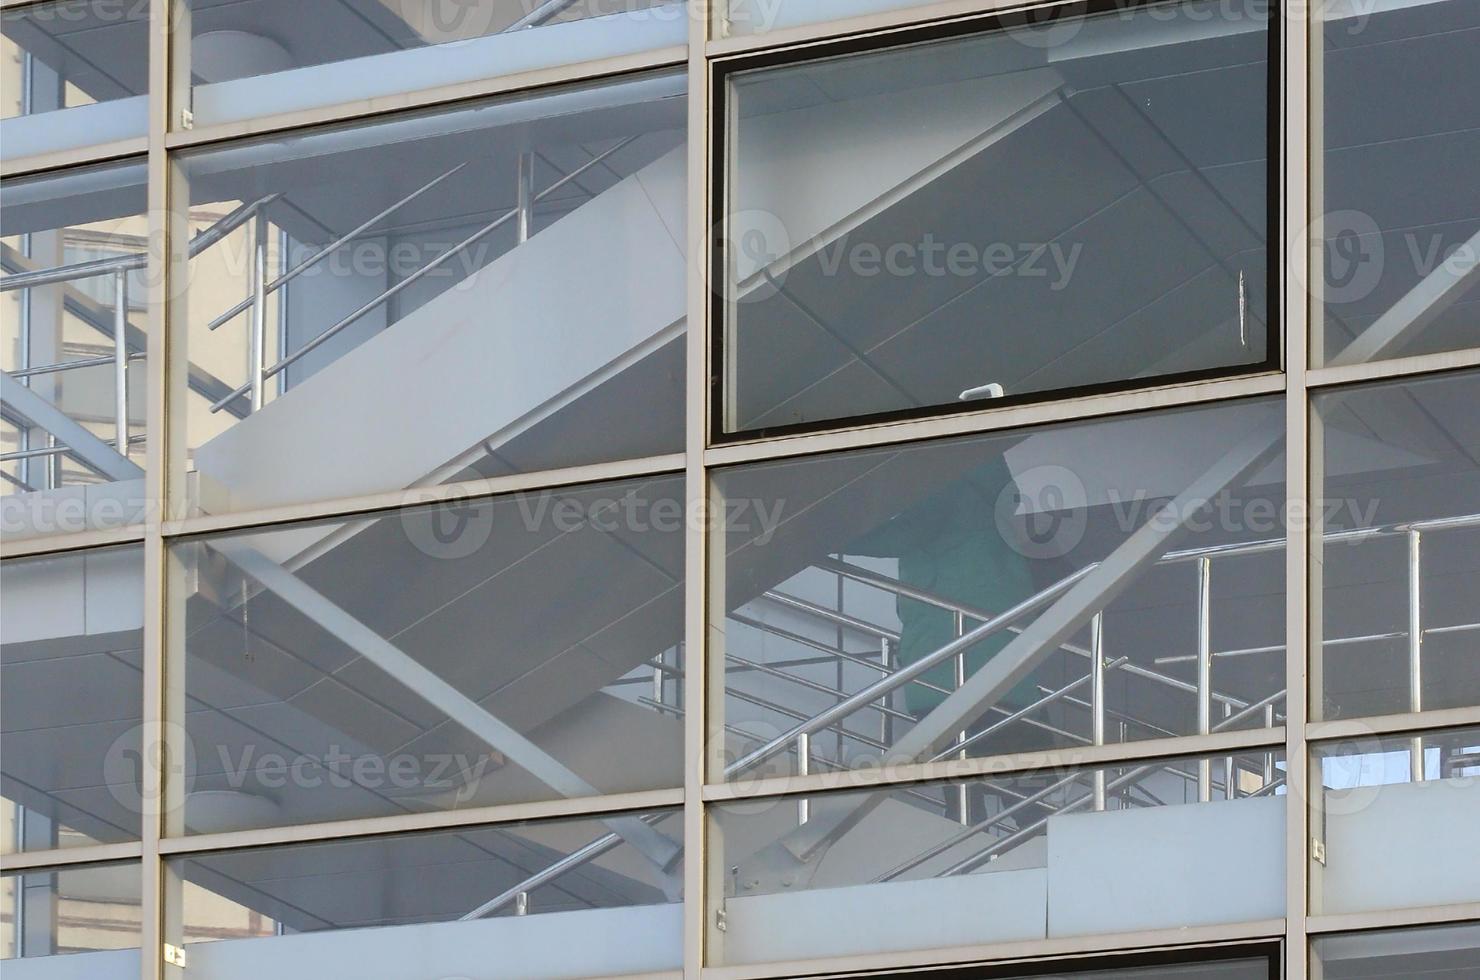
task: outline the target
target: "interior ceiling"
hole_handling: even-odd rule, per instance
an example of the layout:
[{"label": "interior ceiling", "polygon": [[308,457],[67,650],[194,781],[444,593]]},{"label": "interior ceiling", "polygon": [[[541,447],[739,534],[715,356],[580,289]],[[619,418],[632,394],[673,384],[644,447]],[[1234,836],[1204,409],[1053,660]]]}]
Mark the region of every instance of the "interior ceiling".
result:
[{"label": "interior ceiling", "polygon": [[[1007,246],[1047,243],[1078,257],[1069,288],[1050,288],[1058,272],[1046,255],[1040,263],[1046,275],[894,276],[830,266],[830,248],[789,269],[772,295],[740,304],[737,335],[739,426],[756,428],[955,401],[961,391],[994,381],[1013,394],[1259,360],[1264,358],[1265,71],[1262,34],[1184,46],[1214,48],[1198,59],[1222,66],[1186,76],[1145,55],[1129,66],[1121,54],[1055,64],[1067,79],[1056,105],[906,196],[846,236],[844,245],[918,243],[925,228],[938,243]],[[1248,290],[1248,327],[1240,338],[1237,288],[1241,271]]]}]

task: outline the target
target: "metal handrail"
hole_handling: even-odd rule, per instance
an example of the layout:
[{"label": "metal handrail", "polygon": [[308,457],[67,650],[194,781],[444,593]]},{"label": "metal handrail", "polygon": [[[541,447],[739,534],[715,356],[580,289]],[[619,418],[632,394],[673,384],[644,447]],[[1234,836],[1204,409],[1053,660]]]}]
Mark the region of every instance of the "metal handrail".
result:
[{"label": "metal handrail", "polygon": [[1091,572],[1098,565],[1090,564],[1074,572],[913,663],[864,687],[848,698],[801,723],[726,767],[726,778],[743,771],[770,757],[801,735],[812,735],[866,704],[890,693],[917,677],[1004,628],[1011,622],[1049,602]]},{"label": "metal handrail", "polygon": [[[263,381],[275,376],[392,298],[521,213],[520,208],[514,207],[480,228],[408,276],[387,289],[307,342],[302,347],[271,365],[253,373]],[[625,138],[557,180],[533,197],[534,202],[541,200],[639,138],[636,134]],[[254,383],[250,380],[210,406],[210,413],[217,413],[229,403],[252,389]]]},{"label": "metal handrail", "polygon": [[[0,276],[0,292],[73,281],[112,273],[132,271],[145,268],[149,259],[146,252],[92,260],[67,265]],[[241,205],[192,238],[187,249],[187,256],[192,257],[219,241],[281,195],[274,193]]]},{"label": "metal handrail", "polygon": [[[114,353],[92,357],[77,359],[8,372],[14,378],[24,378],[64,372],[77,369],[114,364],[116,359]],[[129,361],[142,360],[147,356],[145,352],[135,351],[128,354]]]},{"label": "metal handrail", "polygon": [[[464,161],[425,184],[318,250],[311,256],[263,286],[263,294],[269,295],[292,281],[346,243],[353,240],[380,221],[468,166],[470,161]],[[249,296],[208,323],[206,330],[214,331],[254,305],[255,296]]]}]

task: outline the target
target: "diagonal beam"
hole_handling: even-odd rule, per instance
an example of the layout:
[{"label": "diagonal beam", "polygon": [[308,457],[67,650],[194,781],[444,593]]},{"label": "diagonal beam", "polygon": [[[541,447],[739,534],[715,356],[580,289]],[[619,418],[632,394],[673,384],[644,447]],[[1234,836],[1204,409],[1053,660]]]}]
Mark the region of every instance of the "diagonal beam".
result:
[{"label": "diagonal beam", "polygon": [[1333,366],[1365,363],[1390,356],[1413,335],[1425,329],[1480,281],[1480,232],[1477,232],[1353,340],[1333,361]]},{"label": "diagonal beam", "polygon": [[[221,539],[209,546],[253,579],[406,688],[566,798],[600,795],[598,790],[543,749],[384,638],[292,573],[245,542]],[[635,817],[607,817],[603,822],[667,875],[681,857],[682,848],[664,834]]]},{"label": "diagonal beam", "polygon": [[[1185,524],[1226,487],[1265,463],[1279,448],[1282,433],[1266,431],[1261,425],[1152,517],[952,693],[893,745],[893,758],[912,761],[926,757],[942,742],[955,737],[964,724],[997,702],[1096,613],[1129,588],[1145,568],[1160,559],[1185,529]],[[864,799],[828,798],[813,801],[808,822],[752,856],[741,878],[761,882],[810,877],[826,849],[883,801],[884,793],[874,792]]]},{"label": "diagonal beam", "polygon": [[74,456],[99,473],[114,481],[140,478],[145,474],[141,468],[54,405],[6,372],[0,372],[0,401],[33,424],[54,435]]}]

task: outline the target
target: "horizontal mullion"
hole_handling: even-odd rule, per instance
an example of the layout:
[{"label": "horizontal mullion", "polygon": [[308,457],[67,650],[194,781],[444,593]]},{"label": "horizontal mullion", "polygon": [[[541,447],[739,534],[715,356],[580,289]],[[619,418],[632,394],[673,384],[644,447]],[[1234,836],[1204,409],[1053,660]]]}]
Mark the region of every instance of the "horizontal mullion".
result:
[{"label": "horizontal mullion", "polygon": [[[711,59],[764,51],[792,48],[804,48],[808,45],[848,37],[886,33],[927,23],[946,23],[986,15],[998,15],[1005,11],[1030,7],[1040,10],[1056,4],[1019,0],[946,0],[918,6],[898,8],[845,18],[835,18],[783,28],[709,40],[705,51]],[[1066,5],[1072,0],[1060,0],[1060,5]]]},{"label": "horizontal mullion", "polygon": [[118,843],[90,845],[6,854],[0,857],[0,871],[7,872],[116,862],[142,858],[142,844],[138,841]]},{"label": "horizontal mullion", "polygon": [[148,140],[145,135],[121,140],[14,158],[0,157],[0,179],[8,180],[77,167],[116,161],[130,157],[142,157],[148,151]]},{"label": "horizontal mullion", "polygon": [[668,68],[682,68],[687,62],[687,46],[675,45],[646,51],[480,78],[436,87],[227,122],[174,130],[167,134],[164,142],[170,150],[190,148],[248,137],[285,134],[295,130],[336,123],[374,118],[401,112],[442,107],[485,97],[533,94],[542,89]]},{"label": "horizontal mullion", "polygon": [[1312,389],[1367,382],[1412,377],[1425,374],[1480,367],[1480,347],[1456,351],[1425,354],[1346,365],[1312,368],[1306,373],[1307,386]]},{"label": "horizontal mullion", "polygon": [[1041,424],[1094,419],[1121,414],[1202,404],[1215,401],[1282,393],[1285,389],[1285,374],[1278,372],[1266,372],[1234,378],[1175,384],[1125,392],[1091,395],[910,421],[879,423],[815,433],[712,446],[704,453],[707,467],[784,458],[814,453],[882,447],[947,436],[962,436]]},{"label": "horizontal mullion", "polygon": [[1023,940],[971,946],[880,953],[725,967],[705,967],[701,976],[718,980],[760,980],[764,978],[832,977],[847,974],[859,974],[961,964],[991,963],[994,967],[1054,960],[1058,969],[1072,969],[1072,957],[1171,948],[1191,950],[1201,947],[1281,939],[1286,925],[1283,917],[1212,926],[1200,926],[1050,939]]},{"label": "horizontal mullion", "polygon": [[482,500],[508,494],[559,490],[590,484],[654,476],[679,476],[684,470],[684,454],[676,453],[631,460],[592,464],[437,485],[254,510],[190,517],[163,523],[162,532],[167,538],[260,528],[307,520],[371,517],[417,506]]},{"label": "horizontal mullion", "polygon": [[422,831],[453,831],[533,821],[599,817],[614,814],[677,808],[683,804],[683,789],[677,788],[597,796],[485,806],[434,812],[422,812],[188,836],[161,838],[159,852],[166,856],[371,837]]},{"label": "horizontal mullion", "polygon": [[1313,747],[1318,743],[1404,734],[1421,734],[1465,727],[1480,727],[1480,706],[1476,706],[1376,716],[1309,722],[1306,727],[1306,739]]},{"label": "horizontal mullion", "polygon": [[5,560],[141,543],[145,537],[145,528],[143,524],[133,524],[121,527],[82,531],[23,538],[16,540],[6,539],[0,540],[0,557]]},{"label": "horizontal mullion", "polygon": [[1126,762],[1170,761],[1232,753],[1285,750],[1285,727],[1266,728],[1142,740],[1098,746],[1089,746],[921,763],[912,763],[799,775],[747,779],[742,775],[733,782],[705,784],[702,798],[709,803],[832,792],[872,791],[936,781],[976,779],[1090,768]]},{"label": "horizontal mullion", "polygon": [[1449,923],[1480,923],[1480,901],[1411,908],[1309,916],[1307,920],[1307,933],[1313,936],[1347,932],[1406,928]]}]

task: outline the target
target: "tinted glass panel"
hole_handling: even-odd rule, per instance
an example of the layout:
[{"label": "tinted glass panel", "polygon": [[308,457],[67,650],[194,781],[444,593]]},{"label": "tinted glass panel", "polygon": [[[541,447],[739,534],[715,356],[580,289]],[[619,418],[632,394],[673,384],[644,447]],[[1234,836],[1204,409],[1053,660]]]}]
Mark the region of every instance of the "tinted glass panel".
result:
[{"label": "tinted glass panel", "polygon": [[328,963],[336,974],[368,980],[401,980],[406,977],[568,977],[646,973],[679,968],[682,959],[681,914],[677,875],[681,875],[681,814],[664,812],[510,825],[448,832],[218,853],[172,862],[169,869],[182,880],[180,913],[190,975],[217,978],[273,976],[301,980],[323,976]]},{"label": "tinted glass panel", "polygon": [[199,121],[220,122],[439,86],[687,42],[688,20],[681,0],[359,0],[307,3],[290,0],[188,0],[194,111]]},{"label": "tinted glass panel", "polygon": [[683,78],[664,75],[424,115],[197,153],[187,161],[194,228],[209,242],[191,261],[187,347],[191,368],[225,379],[225,393],[183,393],[197,510],[219,512],[675,451],[682,447],[684,128]]},{"label": "tinted glass panel", "polygon": [[682,479],[670,477],[406,511],[370,519],[304,525],[179,543],[172,552],[192,592],[184,599],[186,727],[193,751],[184,800],[184,832],[194,833],[671,787],[682,783]]},{"label": "tinted glass panel", "polygon": [[710,642],[716,677],[724,677],[728,775],[872,766],[878,762],[979,755],[1276,725],[1283,718],[1283,425],[1277,404],[1244,403],[788,461],[723,471],[716,477],[728,519],[711,549],[718,563],[710,617],[725,626]]},{"label": "tinted glass panel", "polygon": [[1322,4],[1324,50],[1323,199],[1324,318],[1315,324],[1313,363],[1346,364],[1480,346],[1475,286],[1480,268],[1480,189],[1465,161],[1480,151],[1480,104],[1448,96],[1480,88],[1480,60],[1473,55],[1480,35],[1480,7],[1469,0],[1440,0],[1431,3]]},{"label": "tinted glass panel", "polygon": [[729,75],[722,375],[718,423],[724,432],[769,430],[841,419],[1025,398],[1107,384],[1132,385],[1191,372],[1255,367],[1269,355],[1266,274],[1268,30],[1261,3],[1229,10],[1200,3],[1025,27],[896,50]]},{"label": "tinted glass panel", "polygon": [[[8,980],[26,980],[30,978],[85,977],[101,980],[125,980],[139,976],[141,881],[138,863],[6,873],[0,880],[0,959],[7,961],[3,971]],[[68,953],[64,963],[51,959]]]},{"label": "tinted glass panel", "polygon": [[[147,343],[147,233],[145,169],[143,162],[72,171],[35,179],[5,181],[0,198],[0,369],[0,533],[14,537],[110,527],[141,520],[144,506],[145,394]],[[209,386],[209,378],[192,374],[192,386]]]},{"label": "tinted glass panel", "polygon": [[0,19],[0,146],[5,157],[13,158],[144,136],[147,130],[148,4],[127,0],[68,0],[4,10]]},{"label": "tinted glass panel", "polygon": [[[736,963],[1044,939],[1275,918],[1283,914],[1283,763],[1275,754],[1143,763],[1091,770],[1041,771],[987,779],[871,792],[748,801],[714,807],[711,846],[723,847],[725,931],[711,940],[711,956]],[[1199,769],[1214,770],[1217,802],[1199,802]],[[964,823],[951,813],[962,798],[969,809]]]},{"label": "tinted glass panel", "polygon": [[1318,676],[1323,689],[1313,701],[1314,714],[1330,718],[1388,714],[1480,704],[1480,674],[1475,667],[1480,649],[1480,469],[1480,430],[1474,409],[1480,397],[1480,374],[1470,373],[1414,382],[1377,384],[1320,395],[1314,400],[1322,429],[1323,513],[1327,527],[1320,567],[1323,641]]},{"label": "tinted glass panel", "polygon": [[1313,956],[1328,980],[1407,980],[1415,976],[1436,980],[1468,980],[1474,975],[1476,962],[1480,959],[1480,923],[1466,923],[1452,926],[1328,936],[1317,939],[1312,944]]},{"label": "tinted glass panel", "polygon": [[1316,753],[1323,792],[1318,802],[1326,851],[1325,863],[1312,863],[1312,905],[1315,913],[1360,912],[1480,900],[1480,857],[1471,846],[1475,817],[1480,810],[1480,730],[1470,729],[1404,737],[1370,738],[1320,746]]},{"label": "tinted glass panel", "polygon": [[142,705],[141,642],[144,561],[141,547],[6,561],[0,568],[0,765],[4,798],[0,798],[0,851],[28,851],[135,840],[140,834],[141,720]]}]

